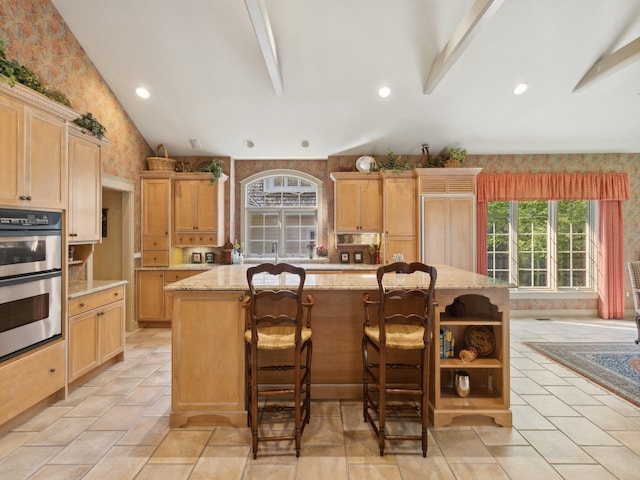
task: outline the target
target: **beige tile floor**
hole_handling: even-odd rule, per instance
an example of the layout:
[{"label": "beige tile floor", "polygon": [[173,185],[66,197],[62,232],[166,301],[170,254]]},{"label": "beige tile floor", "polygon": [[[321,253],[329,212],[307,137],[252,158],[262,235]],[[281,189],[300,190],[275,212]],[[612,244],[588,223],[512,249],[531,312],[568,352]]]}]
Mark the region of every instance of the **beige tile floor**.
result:
[{"label": "beige tile floor", "polygon": [[193,427],[172,430],[167,426],[170,403],[170,330],[146,329],[127,335],[126,360],[106,370],[30,420],[0,437],[0,479],[140,479],[261,479],[334,479],[338,480],[385,479],[515,479],[640,479],[640,410],[563,367],[524,347],[522,341],[631,341],[636,338],[635,324],[629,321],[516,319],[511,322],[512,393],[513,429],[490,426],[460,426],[431,429],[428,456],[424,459],[414,444],[391,444],[385,456],[380,458],[373,434],[362,420],[359,403],[330,401],[313,402],[311,423],[304,432],[301,457],[297,459],[288,445],[262,444],[258,460],[251,459],[249,429],[225,427]]}]

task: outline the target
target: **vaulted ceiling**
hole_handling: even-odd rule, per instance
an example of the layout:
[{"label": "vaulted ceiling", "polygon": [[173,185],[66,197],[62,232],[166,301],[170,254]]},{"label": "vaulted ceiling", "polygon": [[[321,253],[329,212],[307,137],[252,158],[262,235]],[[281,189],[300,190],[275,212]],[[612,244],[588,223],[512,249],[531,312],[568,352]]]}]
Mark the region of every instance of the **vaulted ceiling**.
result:
[{"label": "vaulted ceiling", "polygon": [[[151,147],[163,142],[173,155],[227,155],[240,159],[322,158],[340,154],[420,153],[421,144],[428,143],[434,153],[451,146],[465,147],[471,154],[506,153],[541,153],[640,152],[640,0],[134,0],[51,0]],[[151,97],[143,101],[134,91],[140,85],[148,89]],[[513,95],[514,86],[525,81],[529,89],[520,96]],[[385,84],[392,90],[387,98],[378,97],[378,89]]]}]

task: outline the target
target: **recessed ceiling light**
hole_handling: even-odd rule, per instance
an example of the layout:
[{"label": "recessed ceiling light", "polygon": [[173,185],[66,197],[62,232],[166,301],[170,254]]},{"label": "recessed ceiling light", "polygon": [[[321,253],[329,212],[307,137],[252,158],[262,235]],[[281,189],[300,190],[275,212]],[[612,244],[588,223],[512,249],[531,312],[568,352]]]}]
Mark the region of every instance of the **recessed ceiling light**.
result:
[{"label": "recessed ceiling light", "polygon": [[381,98],[385,98],[389,96],[391,92],[391,89],[387,86],[383,86],[378,90],[378,94]]},{"label": "recessed ceiling light", "polygon": [[250,140],[246,139],[244,142],[245,147],[249,148],[253,148],[254,147],[254,143]]},{"label": "recessed ceiling light", "polygon": [[515,95],[519,95],[523,93],[527,90],[528,86],[526,83],[520,83],[514,88],[513,93]]},{"label": "recessed ceiling light", "polygon": [[309,141],[307,140],[302,140],[301,145],[304,148],[308,148],[310,145]]},{"label": "recessed ceiling light", "polygon": [[150,97],[149,91],[145,88],[141,87],[138,87],[136,90],[136,94],[140,97],[144,99],[146,99]]}]

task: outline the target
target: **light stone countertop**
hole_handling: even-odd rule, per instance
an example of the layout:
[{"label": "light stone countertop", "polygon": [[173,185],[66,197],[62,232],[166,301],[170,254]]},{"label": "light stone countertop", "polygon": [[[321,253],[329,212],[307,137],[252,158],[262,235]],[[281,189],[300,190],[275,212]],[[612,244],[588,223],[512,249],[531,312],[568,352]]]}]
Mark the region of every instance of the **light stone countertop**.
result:
[{"label": "light stone countertop", "polygon": [[[248,287],[246,276],[246,270],[251,265],[223,265],[189,278],[172,283],[164,288],[168,291],[246,291]],[[377,289],[377,282],[375,273],[359,273],[355,271],[342,271],[338,273],[321,273],[315,274],[311,271],[306,275],[305,289],[314,290],[364,290]],[[436,289],[481,289],[507,287],[513,286],[475,273],[444,265],[437,265],[438,275],[436,283]],[[265,276],[263,281],[253,279],[257,287],[270,287],[291,288],[297,285],[295,276],[282,274],[274,282],[271,276]],[[409,282],[404,282],[409,276],[401,275],[393,276],[394,280],[385,282],[396,287],[415,286],[415,277]],[[423,280],[419,286],[426,287],[429,281],[428,275],[422,275]],[[370,269],[376,266],[369,265]]]},{"label": "light stone countertop", "polygon": [[[288,262],[294,265],[303,267],[308,271],[318,270],[325,271],[329,271],[333,270],[340,271],[357,271],[361,270],[368,271],[373,271],[377,269],[378,265],[369,264],[341,263],[336,263],[318,262]],[[247,267],[261,263],[256,261],[248,261],[241,265],[239,264],[230,265],[210,264],[203,263],[197,264],[190,263],[173,265],[169,267],[142,267],[136,269],[138,270],[183,270],[206,271],[222,267],[235,268],[239,268],[245,271]]]},{"label": "light stone countertop", "polygon": [[68,298],[73,298],[103,290],[120,285],[124,285],[128,283],[126,280],[91,280],[87,281],[70,281],[68,287]]}]

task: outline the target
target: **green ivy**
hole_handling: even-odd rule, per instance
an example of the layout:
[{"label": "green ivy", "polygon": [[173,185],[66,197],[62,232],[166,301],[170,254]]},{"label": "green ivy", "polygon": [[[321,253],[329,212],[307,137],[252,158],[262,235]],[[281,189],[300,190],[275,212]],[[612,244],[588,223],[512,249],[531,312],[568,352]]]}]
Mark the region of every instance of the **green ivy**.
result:
[{"label": "green ivy", "polygon": [[4,41],[0,38],[0,75],[6,77],[8,83],[12,87],[19,83],[60,103],[66,106],[70,106],[69,100],[59,91],[48,89],[44,86],[35,72],[13,60],[7,59],[4,49]]},{"label": "green ivy", "polygon": [[96,119],[92,116],[93,115],[89,112],[79,117],[72,121],[77,125],[91,132],[93,135],[99,139],[103,138],[104,134],[106,131],[105,127]]}]

